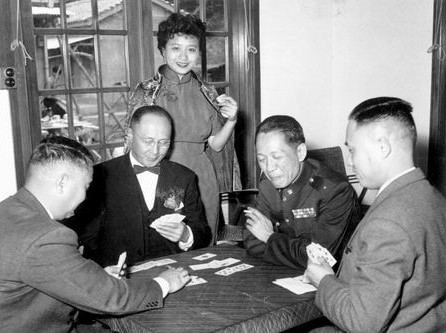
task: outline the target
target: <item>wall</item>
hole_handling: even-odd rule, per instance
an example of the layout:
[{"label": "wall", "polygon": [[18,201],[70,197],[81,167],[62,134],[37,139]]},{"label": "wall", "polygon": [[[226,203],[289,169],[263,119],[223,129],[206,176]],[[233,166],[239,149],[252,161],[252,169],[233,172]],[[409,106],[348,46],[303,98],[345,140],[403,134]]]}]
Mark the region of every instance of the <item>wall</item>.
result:
[{"label": "wall", "polygon": [[292,115],[301,122],[308,140],[309,146],[313,148],[343,144],[347,117],[352,108],[365,99],[382,95],[402,97],[414,105],[414,117],[418,127],[419,141],[417,148],[417,163],[426,171],[430,113],[431,57],[427,52],[432,40],[433,12],[433,1],[405,0],[280,0],[260,0],[261,92],[262,119],[277,113]]},{"label": "wall", "polygon": [[6,90],[0,90],[0,140],[2,147],[2,161],[0,170],[1,174],[0,183],[1,183],[0,190],[0,201],[12,194],[16,191],[16,177],[15,170],[14,153],[12,135],[11,115],[10,114],[9,92]]}]

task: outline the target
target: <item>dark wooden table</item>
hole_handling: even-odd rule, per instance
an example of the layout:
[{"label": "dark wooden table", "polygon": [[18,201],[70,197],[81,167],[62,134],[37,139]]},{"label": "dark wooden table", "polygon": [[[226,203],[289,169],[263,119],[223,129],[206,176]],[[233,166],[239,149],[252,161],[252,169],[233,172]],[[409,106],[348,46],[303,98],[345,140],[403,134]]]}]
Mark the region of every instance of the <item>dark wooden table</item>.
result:
[{"label": "dark wooden table", "polygon": [[[260,260],[246,255],[245,250],[237,246],[221,245],[170,256],[168,257],[178,261],[170,266],[187,266],[210,261],[214,259],[220,260],[232,257],[242,261],[231,266],[243,263],[251,264],[255,267],[227,276],[216,275],[215,272],[221,269],[189,270],[190,275],[197,275],[205,279],[207,283],[186,287],[173,294],[169,294],[165,299],[163,308],[117,318],[103,318],[99,320],[110,326],[112,330],[123,333],[136,332],[170,333],[181,332],[280,332],[299,325],[321,316],[320,311],[314,306],[314,292],[301,295],[297,295],[272,283],[276,279],[301,275],[303,271],[280,266],[271,265]],[[133,275],[155,276],[165,268],[157,267],[146,271],[137,272]],[[216,257],[200,262],[191,258],[207,252],[216,254]]]}]

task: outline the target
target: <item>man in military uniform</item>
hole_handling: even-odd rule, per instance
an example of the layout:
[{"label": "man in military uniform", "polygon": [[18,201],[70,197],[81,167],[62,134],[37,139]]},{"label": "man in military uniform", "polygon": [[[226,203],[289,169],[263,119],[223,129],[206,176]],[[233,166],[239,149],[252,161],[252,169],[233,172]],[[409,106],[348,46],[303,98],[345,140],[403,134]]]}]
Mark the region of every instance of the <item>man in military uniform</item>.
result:
[{"label": "man in military uniform", "polygon": [[293,117],[278,115],[267,118],[256,129],[256,147],[257,159],[262,172],[262,176],[259,187],[259,194],[255,203],[255,208],[249,207],[245,212],[247,220],[244,236],[244,244],[248,254],[259,257],[271,263],[293,267],[306,267],[308,259],[305,247],[313,242],[325,247],[336,259],[340,258],[344,247],[361,217],[359,204],[356,193],[345,176],[312,159],[306,159],[307,151],[302,127]]}]

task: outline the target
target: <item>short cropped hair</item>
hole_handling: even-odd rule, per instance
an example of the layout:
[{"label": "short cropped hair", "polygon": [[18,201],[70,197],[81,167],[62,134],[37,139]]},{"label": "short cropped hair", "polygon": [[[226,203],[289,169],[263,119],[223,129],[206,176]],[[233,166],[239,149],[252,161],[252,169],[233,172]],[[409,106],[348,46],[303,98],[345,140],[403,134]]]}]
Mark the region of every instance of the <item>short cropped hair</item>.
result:
[{"label": "short cropped hair", "polygon": [[205,39],[206,25],[201,19],[196,16],[188,14],[189,15],[184,15],[177,13],[173,13],[164,21],[159,24],[157,35],[158,43],[158,50],[162,53],[169,39],[173,38],[175,34],[186,35],[190,35],[194,36],[198,39],[199,43],[200,50],[203,51],[205,46]]},{"label": "short cropped hair", "polygon": [[28,168],[34,166],[43,165],[41,166],[54,165],[60,163],[69,163],[82,169],[89,170],[92,168],[95,159],[87,148],[75,140],[61,136],[53,136],[42,140],[39,144],[33,151],[28,164]]},{"label": "short cropped hair", "polygon": [[356,106],[350,114],[348,119],[356,122],[357,126],[361,126],[376,122],[392,120],[406,132],[413,145],[415,145],[417,135],[416,126],[412,114],[413,109],[410,103],[399,98],[393,97],[377,97],[365,101]]},{"label": "short cropped hair", "polygon": [[284,115],[274,115],[276,116],[271,116],[265,119],[257,126],[256,133],[256,141],[259,133],[267,133],[275,131],[282,132],[290,144],[298,145],[305,142],[305,138],[304,133],[302,127],[299,122],[292,117]]},{"label": "short cropped hair", "polygon": [[141,118],[145,115],[149,114],[153,115],[157,115],[161,117],[164,117],[169,123],[173,133],[173,120],[169,113],[162,107],[157,105],[143,105],[145,106],[141,106],[135,110],[131,118],[130,123],[130,128],[132,128],[141,121]]}]

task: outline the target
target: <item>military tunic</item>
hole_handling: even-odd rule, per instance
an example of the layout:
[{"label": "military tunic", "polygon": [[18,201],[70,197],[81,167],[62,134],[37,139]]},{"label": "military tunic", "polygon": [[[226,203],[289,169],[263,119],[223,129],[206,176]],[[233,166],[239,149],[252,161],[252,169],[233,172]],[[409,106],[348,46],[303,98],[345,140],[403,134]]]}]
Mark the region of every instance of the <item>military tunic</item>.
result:
[{"label": "military tunic", "polygon": [[317,243],[329,250],[339,262],[344,247],[359,221],[361,217],[360,207],[355,190],[348,182],[345,176],[329,168],[315,160],[307,159],[304,163],[302,173],[294,183],[283,189],[276,189],[268,179],[261,180],[259,187],[259,193],[255,205],[260,212],[270,219],[274,227],[274,232],[265,243],[261,242],[246,229],[244,236],[244,244],[248,254],[258,257],[275,264],[293,267],[306,267],[308,258],[306,252],[306,246],[312,242]]}]

